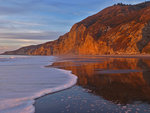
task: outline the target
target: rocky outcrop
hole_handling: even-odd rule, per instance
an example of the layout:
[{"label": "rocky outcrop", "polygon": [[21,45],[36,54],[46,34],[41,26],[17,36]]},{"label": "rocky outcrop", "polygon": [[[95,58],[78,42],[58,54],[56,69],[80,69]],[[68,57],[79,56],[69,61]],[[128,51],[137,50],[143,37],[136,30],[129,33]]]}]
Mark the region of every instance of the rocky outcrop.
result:
[{"label": "rocky outcrop", "polygon": [[15,51],[7,52],[3,53],[6,54],[12,54],[33,55],[64,55],[68,54],[87,55],[92,55],[113,54],[149,54],[150,52],[150,2],[140,3],[142,4],[132,5],[115,5],[107,8],[94,15],[89,17],[74,25],[73,26],[69,32],[64,35],[59,37],[59,39],[39,45],[35,46],[32,46],[24,47]]}]

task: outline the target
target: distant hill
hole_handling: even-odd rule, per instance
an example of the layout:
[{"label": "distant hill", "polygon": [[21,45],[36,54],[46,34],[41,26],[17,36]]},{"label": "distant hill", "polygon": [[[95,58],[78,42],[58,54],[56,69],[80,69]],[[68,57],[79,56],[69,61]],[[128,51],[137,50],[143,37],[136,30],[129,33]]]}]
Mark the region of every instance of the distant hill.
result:
[{"label": "distant hill", "polygon": [[103,10],[94,15],[90,16],[78,23],[74,24],[70,31],[64,35],[59,37],[57,40],[38,45],[25,47],[19,49],[14,51],[5,52],[4,54],[8,54],[27,55],[64,55],[68,54],[87,55],[92,55],[113,54],[150,54],[150,2],[144,2],[144,3],[133,5],[117,4],[113,6],[106,8]]}]

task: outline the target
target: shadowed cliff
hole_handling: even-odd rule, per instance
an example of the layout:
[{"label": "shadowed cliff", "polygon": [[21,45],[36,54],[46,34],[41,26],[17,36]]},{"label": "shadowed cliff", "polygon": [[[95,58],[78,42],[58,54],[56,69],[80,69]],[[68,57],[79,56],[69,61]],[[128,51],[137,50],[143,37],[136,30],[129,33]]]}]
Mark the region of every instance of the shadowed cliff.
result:
[{"label": "shadowed cliff", "polygon": [[59,37],[57,40],[38,45],[25,47],[19,49],[14,51],[5,52],[4,54],[8,54],[29,55],[61,55],[68,54],[87,55],[91,55],[112,54],[149,54],[150,52],[150,2],[145,2],[140,4],[134,5],[124,5],[120,4],[116,5],[106,8],[103,10],[94,15],[90,16],[78,23],[74,24],[70,31],[64,35]]}]

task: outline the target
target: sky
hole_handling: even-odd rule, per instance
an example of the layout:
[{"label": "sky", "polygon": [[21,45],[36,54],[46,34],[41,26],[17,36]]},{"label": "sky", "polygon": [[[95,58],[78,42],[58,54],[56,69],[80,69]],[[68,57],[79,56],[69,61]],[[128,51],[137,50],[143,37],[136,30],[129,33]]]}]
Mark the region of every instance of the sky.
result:
[{"label": "sky", "polygon": [[107,7],[120,2],[128,4],[134,4],[146,1],[144,0],[0,0],[0,53],[4,52],[5,51],[17,49],[23,46],[33,45],[38,44],[57,39],[59,36],[64,34],[69,31],[72,25],[82,20],[87,17],[96,13]]}]

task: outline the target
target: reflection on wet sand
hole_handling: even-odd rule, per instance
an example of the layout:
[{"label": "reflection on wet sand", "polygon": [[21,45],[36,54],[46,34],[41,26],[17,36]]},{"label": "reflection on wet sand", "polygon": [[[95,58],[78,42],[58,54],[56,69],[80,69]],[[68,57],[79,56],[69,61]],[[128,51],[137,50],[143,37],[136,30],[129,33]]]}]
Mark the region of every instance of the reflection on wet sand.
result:
[{"label": "reflection on wet sand", "polygon": [[79,57],[77,58],[64,58],[59,61],[61,62],[56,62],[51,65],[53,67],[73,71],[71,72],[77,76],[78,76],[78,82],[77,84],[87,89],[89,89],[89,92],[102,97],[107,100],[111,101],[117,104],[124,104],[122,105],[131,104],[137,102],[145,102],[150,103],[150,59],[146,58],[100,58],[96,57],[90,58],[83,58]]}]

